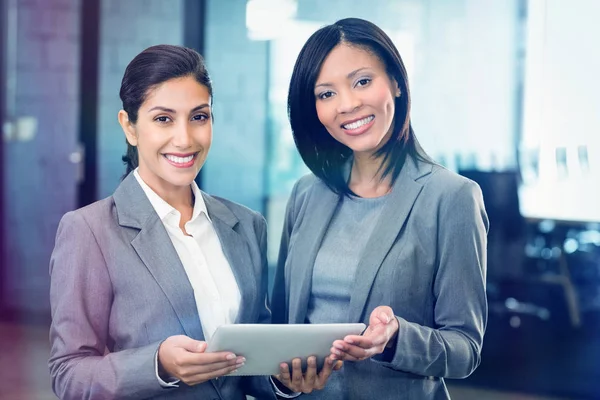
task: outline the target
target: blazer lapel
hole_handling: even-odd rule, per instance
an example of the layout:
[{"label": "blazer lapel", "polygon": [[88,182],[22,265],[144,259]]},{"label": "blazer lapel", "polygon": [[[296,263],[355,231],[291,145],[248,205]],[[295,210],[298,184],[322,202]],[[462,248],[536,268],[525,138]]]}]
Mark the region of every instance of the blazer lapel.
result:
[{"label": "blazer lapel", "polygon": [[312,283],[312,276],[316,257],[326,231],[329,225],[339,201],[339,196],[332,192],[321,180],[316,181],[313,192],[309,196],[309,201],[306,208],[307,212],[302,224],[304,228],[299,230],[298,234],[302,238],[296,241],[294,252],[293,266],[290,270],[290,279],[288,279],[287,289],[290,301],[288,323],[304,323],[305,321]]},{"label": "blazer lapel", "polygon": [[258,289],[255,283],[256,278],[252,273],[253,269],[247,265],[252,260],[248,245],[244,237],[234,229],[240,220],[224,205],[216,199],[202,191],[202,195],[215,230],[220,241],[223,252],[229,263],[239,288],[241,296],[241,302],[239,311],[235,323],[247,323],[251,322],[251,306],[258,295]]},{"label": "blazer lapel", "polygon": [[428,174],[431,170],[431,165],[423,165],[419,170],[419,165],[408,157],[403,167],[386,202],[371,236],[368,240],[357,267],[351,294],[349,309],[348,322],[361,321],[363,312],[376,275],[380,268],[385,258],[396,241],[397,237],[405,222],[418,196],[422,189],[422,185],[416,181],[419,177]]},{"label": "blazer lapel", "polygon": [[188,279],[183,266],[165,228],[139,184],[131,172],[117,189],[114,198],[120,225],[141,230],[139,234],[132,240],[131,244],[146,267],[155,279],[169,301],[181,324],[186,334],[190,337],[197,340],[204,340],[202,328],[197,309],[192,287]]}]

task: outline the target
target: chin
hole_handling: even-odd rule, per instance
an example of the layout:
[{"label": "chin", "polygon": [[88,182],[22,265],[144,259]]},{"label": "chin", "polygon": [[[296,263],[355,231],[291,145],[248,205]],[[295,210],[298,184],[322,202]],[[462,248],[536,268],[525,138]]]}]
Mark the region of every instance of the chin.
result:
[{"label": "chin", "polygon": [[372,153],[376,151],[377,151],[377,149],[381,147],[379,143],[352,143],[350,144],[346,144],[346,146],[350,148],[354,153]]},{"label": "chin", "polygon": [[189,186],[194,180],[196,176],[197,175],[192,173],[189,173],[185,174],[181,174],[178,176],[174,176],[170,173],[168,177],[167,175],[164,180],[170,183],[171,185],[176,186]]}]

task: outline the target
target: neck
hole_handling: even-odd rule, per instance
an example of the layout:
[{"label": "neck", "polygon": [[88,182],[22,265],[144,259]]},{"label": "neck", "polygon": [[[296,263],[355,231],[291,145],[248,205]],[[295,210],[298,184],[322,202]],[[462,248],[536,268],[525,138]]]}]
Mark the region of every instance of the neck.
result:
[{"label": "neck", "polygon": [[370,154],[354,153],[354,158],[351,173],[349,187],[353,192],[362,197],[372,198],[382,196],[390,192],[391,188],[391,178],[389,175],[383,179],[383,168],[381,168],[381,158],[375,158]]},{"label": "neck", "polygon": [[155,180],[147,178],[144,170],[141,167],[138,172],[143,181],[160,197],[166,202],[183,214],[184,210],[191,208],[193,209],[193,202],[192,189],[190,185],[180,186],[172,185],[158,179]]},{"label": "neck", "polygon": [[162,193],[158,192],[159,196],[164,200],[170,205],[179,211],[183,214],[182,211],[190,208],[194,208],[192,190],[190,186],[186,187],[179,187],[174,190],[163,191]]}]

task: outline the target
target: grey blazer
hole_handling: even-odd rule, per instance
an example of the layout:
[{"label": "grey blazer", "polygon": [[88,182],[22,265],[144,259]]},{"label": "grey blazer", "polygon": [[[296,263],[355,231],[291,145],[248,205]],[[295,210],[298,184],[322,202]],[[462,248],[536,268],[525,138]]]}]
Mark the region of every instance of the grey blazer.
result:
[{"label": "grey blazer", "polygon": [[[191,285],[165,228],[134,176],[130,174],[120,185],[112,196],[86,207],[66,214],[60,223],[50,263],[51,285],[50,294],[52,321],[50,330],[51,350],[49,365],[55,393],[62,399],[128,399],[151,398],[186,399],[245,399],[245,393],[261,398],[276,399],[267,378],[224,377],[191,387],[181,383],[179,388],[161,388],[155,374],[155,355],[160,343],[171,335],[185,335],[198,340],[204,339]],[[269,322],[271,316],[267,304],[266,222],[262,216],[242,206],[202,193],[207,209],[240,289],[242,298],[237,323]]]},{"label": "grey blazer", "polygon": [[[486,267],[486,242],[488,223],[479,187],[473,182],[441,167],[408,158],[391,192],[357,267],[347,318],[347,322],[362,322],[366,324],[373,309],[381,305],[391,306],[399,322],[399,331],[393,347],[377,357],[360,362],[346,362],[343,367],[346,378],[346,392],[339,399],[449,399],[443,378],[462,378],[471,374],[480,362],[480,354],[487,317],[487,307],[485,287]],[[277,323],[304,323],[310,294],[314,260],[339,199],[324,183],[312,174],[297,181],[288,204],[273,293],[273,320]]]}]

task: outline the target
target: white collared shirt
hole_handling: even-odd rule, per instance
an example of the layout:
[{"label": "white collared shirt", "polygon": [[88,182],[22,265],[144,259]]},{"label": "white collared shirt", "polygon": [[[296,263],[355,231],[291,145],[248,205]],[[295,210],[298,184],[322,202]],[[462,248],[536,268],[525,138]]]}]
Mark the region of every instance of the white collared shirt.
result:
[{"label": "white collared shirt", "polygon": [[[195,301],[205,340],[208,341],[218,326],[232,323],[236,320],[242,296],[230,266],[223,253],[219,239],[213,226],[201,193],[195,182],[191,185],[195,200],[192,217],[185,225],[185,229],[189,236],[184,235],[179,226],[181,216],[179,212],[165,201],[144,182],[136,169],[133,173],[163,224],[183,266],[194,293]],[[158,374],[158,350],[155,356],[155,373],[161,386],[166,387],[178,387],[179,380],[164,381]]]},{"label": "white collared shirt", "polygon": [[234,323],[237,317],[241,300],[239,288],[231,268],[223,252],[222,247],[209,215],[201,193],[196,183],[192,182],[191,186],[195,199],[192,217],[185,225],[185,229],[189,236],[184,235],[179,226],[181,216],[179,212],[165,201],[144,182],[136,169],[133,173],[164,225],[182,263],[193,290],[197,308],[206,342],[211,338],[218,326]]},{"label": "white collared shirt", "polygon": [[[194,291],[195,300],[206,342],[211,338],[218,326],[233,323],[237,317],[241,300],[239,288],[229,264],[223,253],[219,239],[213,226],[201,193],[196,183],[192,182],[192,189],[195,199],[192,217],[185,225],[185,230],[190,236],[184,235],[179,226],[181,216],[179,212],[166,202],[143,181],[136,168],[133,173],[165,227],[183,265],[187,276]],[[163,381],[158,374],[158,351],[155,357],[155,373],[162,387],[178,387],[179,379],[168,382]],[[289,395],[282,393],[271,380],[275,393],[284,398],[296,398],[300,393]]]}]

